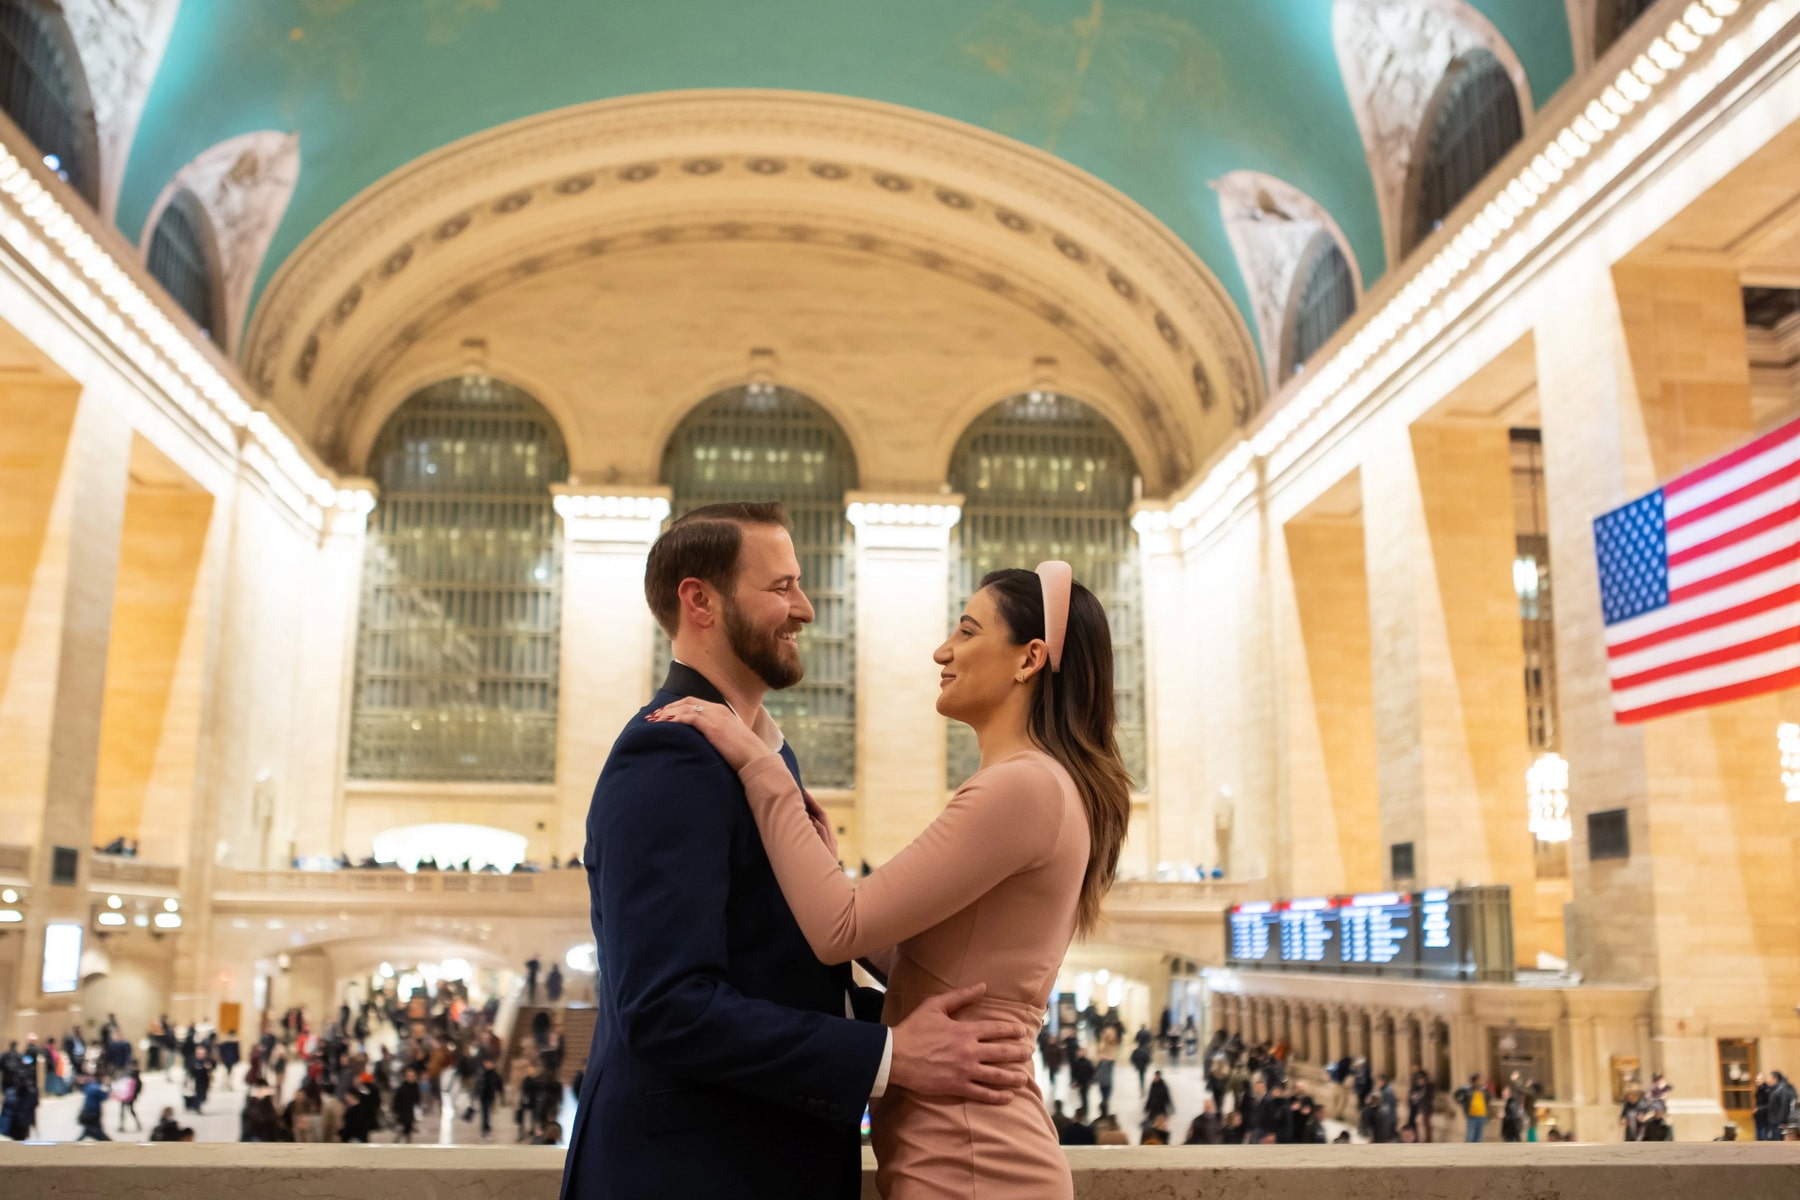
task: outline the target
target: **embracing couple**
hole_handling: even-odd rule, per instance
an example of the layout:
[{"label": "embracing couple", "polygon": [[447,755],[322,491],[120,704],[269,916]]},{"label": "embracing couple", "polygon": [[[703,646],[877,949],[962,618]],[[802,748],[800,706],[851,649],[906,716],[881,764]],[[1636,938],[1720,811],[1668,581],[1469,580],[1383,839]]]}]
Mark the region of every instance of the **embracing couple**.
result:
[{"label": "embracing couple", "polygon": [[[1060,561],[988,574],[933,657],[942,670],[938,712],[974,727],[982,764],[921,836],[874,873],[854,881],[842,871],[830,822],[802,786],[799,764],[761,700],[804,676],[796,635],[814,616],[780,505],[741,502],[700,508],[673,523],[649,552],[645,588],[651,612],[673,641],[673,662],[662,688],[617,738],[595,789],[585,847],[601,973],[599,1017],[565,1169],[563,1200],[719,1197],[849,1200],[861,1195],[859,1119],[870,1105],[880,1191],[892,1200],[975,1197],[1050,1200],[1073,1195],[1069,1169],[1029,1066],[1033,1042],[1071,938],[1092,928],[1115,869],[1129,814],[1129,777],[1116,749],[1111,637],[1103,607]],[[853,983],[853,960],[886,982],[886,994]]]}]

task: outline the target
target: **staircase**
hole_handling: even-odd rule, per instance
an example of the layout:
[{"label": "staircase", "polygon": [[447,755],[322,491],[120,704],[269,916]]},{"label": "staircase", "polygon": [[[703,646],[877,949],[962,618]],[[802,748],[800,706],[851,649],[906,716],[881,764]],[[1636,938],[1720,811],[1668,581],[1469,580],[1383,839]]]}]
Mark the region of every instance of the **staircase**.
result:
[{"label": "staircase", "polygon": [[570,1004],[558,1007],[520,1005],[506,1041],[504,1075],[511,1089],[536,1068],[538,1059],[532,1029],[537,1013],[549,1013],[553,1032],[560,1031],[565,1042],[561,1077],[564,1084],[569,1084],[586,1066],[597,1019],[595,1006]]}]

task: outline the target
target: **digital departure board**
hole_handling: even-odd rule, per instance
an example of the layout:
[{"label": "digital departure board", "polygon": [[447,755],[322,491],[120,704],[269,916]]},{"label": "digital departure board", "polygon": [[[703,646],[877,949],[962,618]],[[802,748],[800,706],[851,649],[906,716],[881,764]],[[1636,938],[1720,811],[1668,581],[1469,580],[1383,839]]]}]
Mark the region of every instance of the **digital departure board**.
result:
[{"label": "digital departure board", "polygon": [[1503,886],[1362,894],[1250,902],[1232,906],[1227,915],[1227,959],[1232,966],[1463,980],[1511,979],[1513,970],[1509,890]]}]

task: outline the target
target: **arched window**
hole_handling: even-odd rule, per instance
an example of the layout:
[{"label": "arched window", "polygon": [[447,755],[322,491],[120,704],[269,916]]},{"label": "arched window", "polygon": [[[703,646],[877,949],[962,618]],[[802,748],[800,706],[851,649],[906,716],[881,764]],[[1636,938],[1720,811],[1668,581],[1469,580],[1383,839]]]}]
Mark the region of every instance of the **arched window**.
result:
[{"label": "arched window", "polygon": [[568,478],[563,438],[549,415],[523,391],[494,379],[473,375],[432,384],[405,401],[376,439],[369,470],[380,488],[367,539],[349,763],[352,779],[554,782],[561,584],[558,528],[549,487]]},{"label": "arched window", "polygon": [[1430,108],[1420,151],[1415,160],[1412,215],[1405,247],[1408,252],[1426,238],[1523,136],[1523,123],[1518,95],[1504,67],[1490,51],[1476,49],[1451,63]]},{"label": "arched window", "polygon": [[1596,59],[1603,54],[1646,12],[1656,4],[1657,0],[1599,0],[1596,17],[1595,48]]},{"label": "arched window", "polygon": [[[1048,558],[1069,561],[1077,580],[1090,589],[1107,609],[1114,646],[1119,745],[1126,764],[1140,789],[1146,781],[1144,684],[1137,537],[1129,522],[1138,470],[1132,453],[1106,419],[1078,400],[1057,394],[1036,392],[1002,401],[979,418],[963,436],[950,465],[950,486],[964,496],[964,510],[951,542],[951,620],[956,618],[986,572],[1007,567],[1030,569]],[[947,785],[960,786],[979,766],[979,750],[968,726],[950,722]]]},{"label": "arched window", "polygon": [[92,102],[73,40],[59,12],[41,0],[0,0],[0,106],[43,155],[45,163],[94,204],[98,195],[98,143]]},{"label": "arched window", "polygon": [[1294,283],[1294,294],[1290,303],[1281,374],[1283,380],[1302,370],[1312,357],[1353,314],[1357,303],[1355,285],[1348,261],[1334,238],[1322,231],[1316,234],[1303,256]]},{"label": "arched window", "polygon": [[[815,610],[815,621],[800,637],[806,676],[799,685],[765,696],[765,706],[793,747],[810,788],[849,788],[855,785],[854,631],[852,612],[852,532],[846,517],[845,492],[857,486],[857,463],[849,441],[833,418],[811,399],[790,389],[755,384],[725,390],[706,399],[684,419],[663,451],[663,481],[671,488],[673,516],[716,502],[778,500],[784,503],[802,573],[802,587]],[[669,657],[669,640],[658,631],[655,684],[659,685]]]},{"label": "arched window", "polygon": [[218,340],[219,314],[217,304],[216,267],[206,214],[194,194],[182,189],[167,204],[153,229],[147,259],[149,272],[210,339]]}]

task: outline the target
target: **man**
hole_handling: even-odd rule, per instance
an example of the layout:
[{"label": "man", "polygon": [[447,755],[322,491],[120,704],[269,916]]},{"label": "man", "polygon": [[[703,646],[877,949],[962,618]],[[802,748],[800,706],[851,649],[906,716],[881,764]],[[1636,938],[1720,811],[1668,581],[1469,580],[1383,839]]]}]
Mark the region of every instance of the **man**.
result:
[{"label": "man", "polygon": [[1782,1140],[1786,1129],[1800,1119],[1800,1098],[1792,1081],[1782,1071],[1770,1071],[1771,1088],[1767,1118],[1769,1131],[1768,1140]]},{"label": "man", "polygon": [[1170,1091],[1159,1070],[1153,1074],[1144,1105],[1145,1124],[1149,1124],[1158,1116],[1168,1117],[1173,1113],[1173,1105]]},{"label": "man", "polygon": [[527,976],[527,1006],[533,1006],[537,1005],[538,977],[541,968],[541,963],[538,956],[534,955],[524,963]]},{"label": "man", "polygon": [[1415,1129],[1415,1135],[1419,1141],[1428,1142],[1432,1141],[1431,1117],[1435,1096],[1435,1088],[1429,1076],[1420,1065],[1415,1065],[1412,1072],[1408,1098],[1407,1128]]},{"label": "man", "polygon": [[[650,550],[645,599],[674,646],[665,685],[619,734],[595,790],[582,857],[591,881],[593,927],[601,959],[598,1020],[565,1165],[564,1200],[630,1200],[651,1196],[704,1196],[712,1200],[851,1200],[861,1193],[860,1119],[868,1101],[888,1088],[1003,1103],[1028,1082],[1029,1030],[1010,1021],[956,1021],[952,1013],[984,993],[978,985],[926,1002],[891,1031],[876,1024],[878,995],[853,987],[848,965],[825,966],[815,959],[777,886],[739,779],[699,731],[677,723],[647,723],[647,712],[681,700],[727,707],[780,753],[798,781],[799,766],[761,702],[769,689],[793,686],[803,675],[796,635],[814,616],[779,504],[708,505],[675,521]],[[822,811],[808,805],[822,840],[836,848]]]},{"label": "man", "polygon": [[1454,1097],[1465,1116],[1465,1142],[1481,1142],[1484,1138],[1492,1098],[1479,1072],[1471,1073],[1468,1085],[1456,1090]]}]

